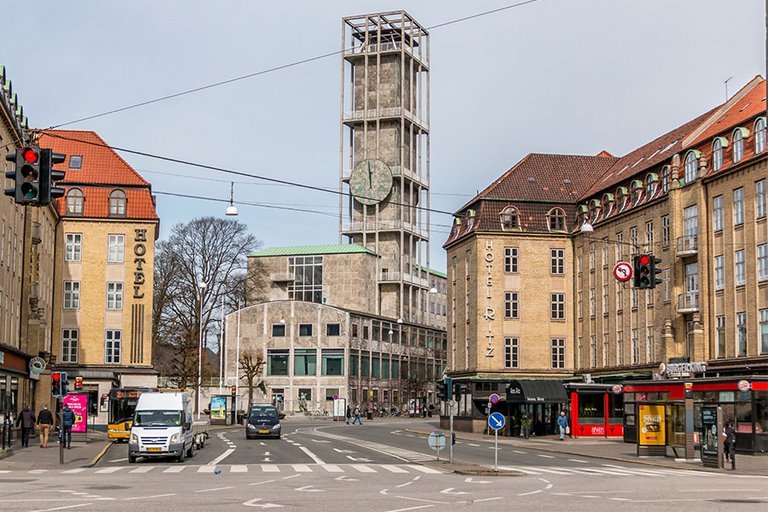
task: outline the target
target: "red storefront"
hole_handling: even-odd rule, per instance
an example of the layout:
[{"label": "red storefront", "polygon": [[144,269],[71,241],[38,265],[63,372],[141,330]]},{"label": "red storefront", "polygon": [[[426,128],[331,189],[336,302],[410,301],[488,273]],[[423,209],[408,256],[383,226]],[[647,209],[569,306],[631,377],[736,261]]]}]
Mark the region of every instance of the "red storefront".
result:
[{"label": "red storefront", "polygon": [[571,434],[575,437],[623,437],[623,425],[624,407],[622,389],[621,385],[585,383],[569,383],[564,385],[569,396],[569,402]]}]

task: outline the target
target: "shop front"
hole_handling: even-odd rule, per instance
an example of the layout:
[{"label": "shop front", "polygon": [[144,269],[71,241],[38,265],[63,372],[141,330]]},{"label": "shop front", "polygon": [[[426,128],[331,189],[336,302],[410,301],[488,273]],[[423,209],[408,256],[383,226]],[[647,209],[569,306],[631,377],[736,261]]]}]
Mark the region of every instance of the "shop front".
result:
[{"label": "shop front", "polygon": [[[736,432],[736,450],[741,453],[760,454],[768,453],[768,376],[752,376],[743,378],[735,377],[707,378],[626,382],[623,388],[624,404],[624,442],[637,443],[639,435],[643,435],[640,419],[642,408],[657,407],[662,411],[664,416],[659,424],[664,428],[665,450],[668,456],[682,456],[686,446],[686,431],[693,433],[695,455],[701,457],[699,442],[703,437],[702,410],[714,407],[722,411],[723,423],[732,422]],[[688,401],[689,419],[693,421],[692,428],[686,424],[686,401]]]},{"label": "shop front", "polygon": [[30,379],[29,356],[20,351],[3,345],[0,349],[0,434],[3,446],[8,443],[11,431],[14,427],[16,418],[25,402],[34,407],[36,405],[32,401],[33,391],[31,387],[36,380]]},{"label": "shop front", "polygon": [[538,436],[554,435],[557,431],[556,420],[560,412],[567,409],[568,397],[562,383],[554,380],[521,380],[511,380],[506,387],[506,400],[508,424],[510,425],[509,434],[514,436],[524,434],[527,426],[529,433]]},{"label": "shop front", "polygon": [[623,437],[623,419],[624,413],[623,390],[621,385],[586,383],[569,383],[564,385],[570,399],[569,418],[573,437]]}]

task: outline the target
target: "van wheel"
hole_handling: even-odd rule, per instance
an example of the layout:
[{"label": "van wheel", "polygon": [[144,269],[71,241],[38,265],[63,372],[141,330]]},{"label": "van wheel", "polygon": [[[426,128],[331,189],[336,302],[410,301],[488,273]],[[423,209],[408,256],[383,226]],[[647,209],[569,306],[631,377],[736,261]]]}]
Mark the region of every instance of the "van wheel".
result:
[{"label": "van wheel", "polygon": [[136,463],[138,457],[129,455],[128,458],[128,460],[129,464],[133,464]]},{"label": "van wheel", "polygon": [[185,460],[186,450],[182,444],[182,448],[179,455],[178,456],[177,460],[179,463],[183,463]]},{"label": "van wheel", "polygon": [[191,459],[192,458],[194,457],[196,449],[196,444],[193,442],[192,442],[187,452],[187,457]]}]

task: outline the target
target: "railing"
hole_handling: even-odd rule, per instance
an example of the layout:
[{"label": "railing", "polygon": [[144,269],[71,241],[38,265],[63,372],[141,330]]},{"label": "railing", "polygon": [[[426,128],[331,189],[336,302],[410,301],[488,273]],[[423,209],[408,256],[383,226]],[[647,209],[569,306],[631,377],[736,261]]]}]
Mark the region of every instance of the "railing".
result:
[{"label": "railing", "polygon": [[678,301],[677,312],[681,314],[698,312],[699,308],[698,301],[698,291],[694,292],[688,292],[678,295]]},{"label": "railing", "polygon": [[687,236],[678,237],[677,242],[677,256],[696,255],[698,248],[698,243],[696,235],[685,235]]},{"label": "railing", "polygon": [[389,107],[385,108],[370,108],[366,110],[356,110],[344,112],[344,121],[357,120],[373,120],[377,118],[390,117],[398,117],[403,116],[410,121],[423,127],[427,130],[430,128],[427,122],[408,110],[400,107]]},{"label": "railing", "polygon": [[270,276],[270,280],[273,282],[293,282],[295,279],[295,275],[290,273],[272,273]]},{"label": "railing", "polygon": [[343,224],[343,232],[361,232],[384,231],[398,231],[401,229],[418,235],[425,238],[428,234],[426,229],[416,224],[400,220],[380,220],[377,222],[372,220],[364,223],[362,221],[352,222],[347,222]]},{"label": "railing", "polygon": [[428,279],[406,272],[402,273],[394,271],[385,271],[380,274],[380,282],[386,282],[399,283],[402,275],[402,281],[424,287],[427,287],[429,283]]},{"label": "railing", "polygon": [[344,55],[361,55],[367,53],[398,51],[404,48],[407,54],[420,61],[425,65],[428,65],[428,61],[425,56],[413,51],[409,45],[403,45],[401,41],[395,41],[393,42],[385,42],[377,44],[360,45],[344,49]]}]

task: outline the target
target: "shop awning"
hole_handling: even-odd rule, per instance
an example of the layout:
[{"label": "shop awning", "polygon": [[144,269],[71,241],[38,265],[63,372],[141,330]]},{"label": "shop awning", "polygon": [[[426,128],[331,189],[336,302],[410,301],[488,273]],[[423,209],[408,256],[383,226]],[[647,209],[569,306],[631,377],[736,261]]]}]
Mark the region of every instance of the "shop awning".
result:
[{"label": "shop awning", "polygon": [[567,403],[567,395],[565,389],[560,381],[548,380],[512,380],[507,387],[507,401],[511,403]]}]

